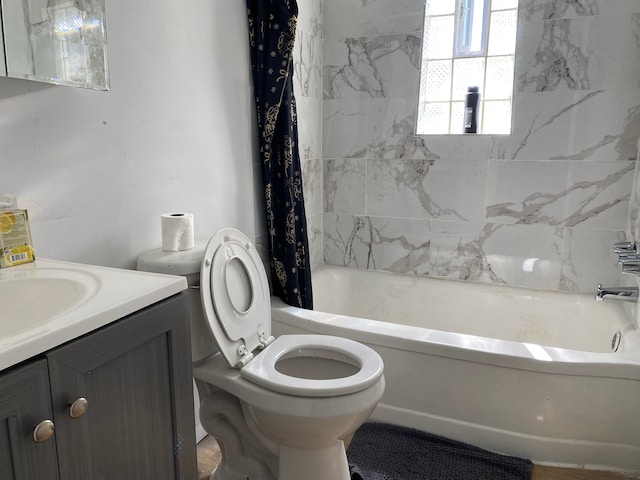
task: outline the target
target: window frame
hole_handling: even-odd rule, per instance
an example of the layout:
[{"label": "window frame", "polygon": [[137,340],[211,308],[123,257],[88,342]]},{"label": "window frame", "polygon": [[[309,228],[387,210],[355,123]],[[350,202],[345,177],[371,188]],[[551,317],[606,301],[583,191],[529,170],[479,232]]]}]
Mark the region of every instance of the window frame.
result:
[{"label": "window frame", "polygon": [[[456,9],[454,15],[454,33],[453,58],[487,57],[489,33],[489,21],[491,10],[491,0],[456,0]],[[469,46],[462,45],[462,35],[465,33],[472,37],[474,32],[471,28],[468,32],[462,24],[467,23],[468,17],[467,12],[475,10],[475,5],[481,3],[483,6],[480,38],[480,47],[476,50],[471,50],[472,39]],[[468,25],[473,26],[473,19]],[[467,6],[471,3],[471,7]]]}]

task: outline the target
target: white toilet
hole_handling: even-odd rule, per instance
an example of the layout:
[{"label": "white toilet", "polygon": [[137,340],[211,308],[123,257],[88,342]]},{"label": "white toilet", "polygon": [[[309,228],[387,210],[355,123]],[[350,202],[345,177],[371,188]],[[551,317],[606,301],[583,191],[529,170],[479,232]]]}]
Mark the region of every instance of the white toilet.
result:
[{"label": "white toilet", "polygon": [[[313,480],[345,480],[350,479],[343,440],[366,420],[380,400],[384,390],[383,362],[379,355],[367,346],[345,338],[319,335],[286,335],[276,338],[272,336],[269,286],[262,262],[253,244],[245,235],[235,229],[223,229],[211,238],[204,251],[200,275],[201,312],[192,306],[192,346],[193,372],[200,397],[200,419],[205,430],[216,438],[222,450],[223,461],[211,476],[212,480],[290,480],[302,478]],[[182,256],[192,258],[193,254],[155,250],[139,257],[139,269],[164,273],[187,272],[175,266]]]}]

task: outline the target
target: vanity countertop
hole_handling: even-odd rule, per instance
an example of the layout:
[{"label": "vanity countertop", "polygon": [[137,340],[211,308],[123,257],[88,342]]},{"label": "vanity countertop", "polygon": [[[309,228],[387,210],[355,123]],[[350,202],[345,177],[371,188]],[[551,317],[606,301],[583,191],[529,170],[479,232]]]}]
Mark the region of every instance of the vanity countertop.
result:
[{"label": "vanity countertop", "polygon": [[106,325],[123,317],[182,291],[188,287],[184,277],[50,260],[39,259],[34,262],[0,270],[0,371]]}]

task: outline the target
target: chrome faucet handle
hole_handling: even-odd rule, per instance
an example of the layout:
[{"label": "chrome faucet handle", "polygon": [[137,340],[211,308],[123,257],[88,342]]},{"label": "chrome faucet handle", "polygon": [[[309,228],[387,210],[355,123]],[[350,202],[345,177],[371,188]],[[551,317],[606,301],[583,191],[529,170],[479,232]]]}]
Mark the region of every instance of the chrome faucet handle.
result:
[{"label": "chrome faucet handle", "polygon": [[602,301],[606,299],[613,299],[626,302],[638,302],[639,290],[637,287],[604,287],[600,283],[597,288],[595,299],[597,301]]},{"label": "chrome faucet handle", "polygon": [[629,253],[633,253],[637,252],[637,246],[636,242],[616,242],[613,249],[614,253],[622,254]]},{"label": "chrome faucet handle", "polygon": [[619,257],[619,263],[622,265],[628,265],[640,262],[640,255],[635,253],[631,254],[620,254]]},{"label": "chrome faucet handle", "polygon": [[626,262],[622,263],[621,268],[621,272],[624,274],[631,275],[640,276],[640,261],[635,261],[633,262]]}]

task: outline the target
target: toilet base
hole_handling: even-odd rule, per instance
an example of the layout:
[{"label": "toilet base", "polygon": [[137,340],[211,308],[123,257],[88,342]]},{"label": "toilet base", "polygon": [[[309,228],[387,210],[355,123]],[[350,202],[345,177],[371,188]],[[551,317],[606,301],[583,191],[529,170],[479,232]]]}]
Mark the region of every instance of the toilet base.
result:
[{"label": "toilet base", "polygon": [[204,429],[215,438],[221,450],[222,461],[212,473],[209,480],[277,480],[277,458],[275,454],[267,450],[264,445],[265,440],[257,442],[255,432],[251,432],[247,426],[240,401],[232,395],[211,385],[196,379],[196,383],[201,399],[200,416]]},{"label": "toilet base", "polygon": [[303,477],[306,480],[350,480],[350,475],[343,441],[338,441],[330,447],[319,449],[304,449],[280,445],[279,464],[279,480],[298,480]]},{"label": "toilet base", "polygon": [[351,480],[343,439],[363,423],[372,411],[382,395],[385,384],[383,375],[375,385],[347,396],[319,398],[308,397],[300,398],[288,396],[264,389],[242,378],[237,371],[228,367],[221,355],[214,355],[208,359],[194,364],[193,369],[197,387],[202,401],[200,416],[204,428],[217,439],[222,455],[222,461],[210,480],[341,480]]}]

